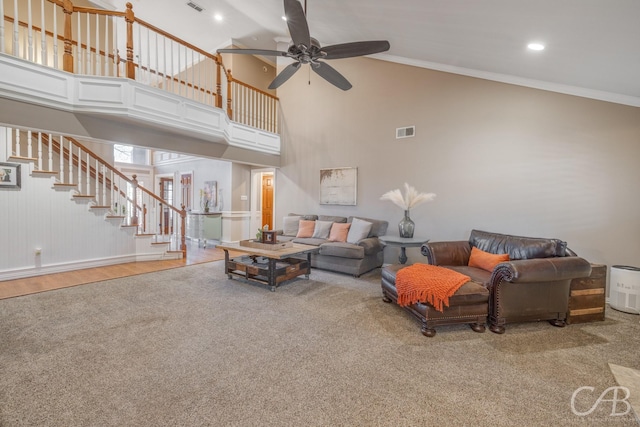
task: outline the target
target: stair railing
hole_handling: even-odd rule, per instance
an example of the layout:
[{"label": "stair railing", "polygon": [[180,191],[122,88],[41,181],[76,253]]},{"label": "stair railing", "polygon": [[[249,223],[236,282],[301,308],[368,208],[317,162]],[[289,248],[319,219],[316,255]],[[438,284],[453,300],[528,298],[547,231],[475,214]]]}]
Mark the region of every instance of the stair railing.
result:
[{"label": "stair railing", "polygon": [[77,199],[87,199],[91,201],[90,209],[105,209],[109,218],[121,218],[124,226],[136,228],[138,235],[152,235],[157,243],[170,242],[171,247],[183,252],[183,257],[186,257],[186,211],[184,206],[179,209],[159,197],[139,183],[135,174],[131,179],[127,177],[74,138],[66,136],[14,128],[6,128],[7,158],[12,161],[34,163],[32,174],[53,176],[57,179],[53,187],[67,187],[76,191],[73,197]]},{"label": "stair railing", "polygon": [[[6,53],[48,66],[79,74],[124,77],[188,98],[200,103],[219,108],[224,108],[231,120],[277,134],[277,119],[278,97],[233,78],[230,70],[225,69],[220,55],[209,53],[135,16],[131,3],[127,3],[126,10],[122,12],[75,6],[70,0],[19,0],[20,5],[26,5],[26,17],[21,15],[17,0],[0,0],[0,52]],[[5,43],[5,33],[11,34],[11,43]]]}]

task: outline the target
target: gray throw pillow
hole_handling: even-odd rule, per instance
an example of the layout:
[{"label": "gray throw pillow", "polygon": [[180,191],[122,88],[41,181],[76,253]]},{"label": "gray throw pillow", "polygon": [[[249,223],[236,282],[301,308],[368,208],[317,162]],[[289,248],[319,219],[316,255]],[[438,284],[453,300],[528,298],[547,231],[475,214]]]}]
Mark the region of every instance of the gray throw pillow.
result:
[{"label": "gray throw pillow", "polygon": [[316,220],[315,225],[314,232],[312,238],[328,239],[329,235],[333,221],[324,221]]},{"label": "gray throw pillow", "polygon": [[373,224],[369,222],[354,218],[351,225],[347,238],[348,243],[356,244],[361,240],[367,237],[371,229]]},{"label": "gray throw pillow", "polygon": [[287,236],[291,236],[295,237],[297,235],[299,224],[301,217],[299,216],[285,216],[283,219],[283,235]]}]

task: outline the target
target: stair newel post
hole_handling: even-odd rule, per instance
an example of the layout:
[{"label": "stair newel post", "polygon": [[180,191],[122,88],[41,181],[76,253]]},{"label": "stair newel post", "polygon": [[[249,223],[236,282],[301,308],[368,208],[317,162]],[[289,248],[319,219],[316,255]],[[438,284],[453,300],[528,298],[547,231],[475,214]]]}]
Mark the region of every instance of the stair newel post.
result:
[{"label": "stair newel post", "polygon": [[135,20],[134,13],[132,9],[132,5],[129,1],[126,5],[125,18],[127,30],[126,51],[127,49],[127,59],[126,76],[131,79],[135,80],[135,65],[133,60],[134,56],[133,28],[133,24]]},{"label": "stair newel post", "polygon": [[227,114],[230,120],[233,120],[232,101],[232,79],[233,79],[231,70],[229,69],[226,74],[227,74]]},{"label": "stair newel post", "polygon": [[185,205],[181,205],[181,209],[180,213],[181,219],[180,230],[181,228],[180,235],[180,240],[181,244],[180,249],[181,250],[183,254],[183,258],[186,259],[187,254],[186,243],[186,218],[187,214],[186,210]]},{"label": "stair newel post", "polygon": [[142,208],[143,217],[142,230],[143,233],[146,233],[147,215],[147,204],[145,203],[143,203]]},{"label": "stair newel post", "polygon": [[132,192],[132,206],[130,216],[130,225],[135,225],[135,226],[139,225],[138,210],[137,192],[138,186],[137,175],[133,174],[132,177],[132,183],[131,183],[133,191]]},{"label": "stair newel post", "polygon": [[216,97],[215,106],[218,108],[222,108],[222,93],[221,84],[222,58],[220,54],[217,54],[216,57]]},{"label": "stair newel post", "polygon": [[72,46],[72,23],[73,5],[70,0],[63,0],[64,24],[64,43],[63,66],[63,70],[72,73],[74,72]]}]

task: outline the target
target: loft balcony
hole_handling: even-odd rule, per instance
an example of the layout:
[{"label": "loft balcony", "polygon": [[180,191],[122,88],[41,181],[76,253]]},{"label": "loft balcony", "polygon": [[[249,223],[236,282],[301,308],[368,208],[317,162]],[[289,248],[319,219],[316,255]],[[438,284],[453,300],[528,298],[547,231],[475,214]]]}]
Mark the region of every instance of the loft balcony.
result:
[{"label": "loft balcony", "polygon": [[267,166],[280,166],[280,137],[278,133],[278,99],[272,94],[235,79],[217,54],[210,54],[135,17],[131,7],[121,12],[73,6],[70,2],[27,0],[14,9],[14,2],[0,2],[4,9],[0,30],[0,101],[3,105],[0,123],[38,129],[78,137],[132,144],[156,149]]}]

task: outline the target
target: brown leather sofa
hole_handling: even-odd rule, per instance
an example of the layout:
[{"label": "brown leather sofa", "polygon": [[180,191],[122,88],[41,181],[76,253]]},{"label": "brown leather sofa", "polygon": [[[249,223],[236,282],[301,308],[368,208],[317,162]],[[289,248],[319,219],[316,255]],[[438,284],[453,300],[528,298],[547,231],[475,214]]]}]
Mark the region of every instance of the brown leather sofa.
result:
[{"label": "brown leather sofa", "polygon": [[[555,326],[564,327],[567,315],[571,279],[587,277],[591,274],[591,264],[567,248],[567,243],[558,239],[536,238],[507,235],[476,230],[472,230],[469,241],[430,242],[423,245],[420,250],[427,258],[429,264],[443,266],[470,276],[472,281],[483,284],[490,292],[488,321],[491,332],[504,333],[506,323],[547,320]],[[493,254],[509,254],[510,261],[500,263],[491,272],[468,266],[472,246]]]}]

